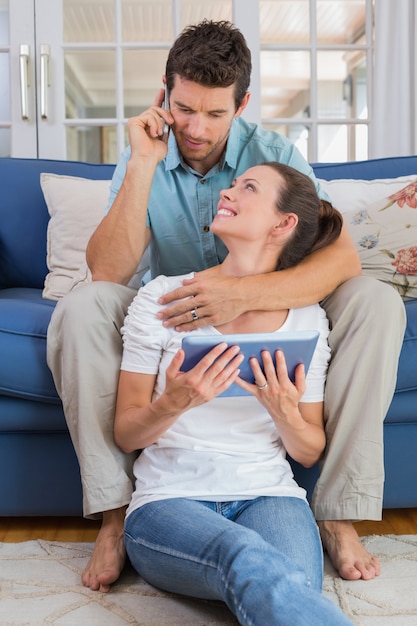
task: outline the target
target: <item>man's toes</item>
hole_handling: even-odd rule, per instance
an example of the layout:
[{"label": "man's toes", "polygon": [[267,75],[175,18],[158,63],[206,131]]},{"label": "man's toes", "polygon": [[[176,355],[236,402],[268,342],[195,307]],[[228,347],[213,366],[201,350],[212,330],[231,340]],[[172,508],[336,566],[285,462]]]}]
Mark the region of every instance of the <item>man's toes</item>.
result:
[{"label": "man's toes", "polygon": [[357,580],[361,578],[362,576],[361,572],[354,566],[349,565],[346,563],[347,564],[342,564],[338,570],[340,577],[346,580]]}]

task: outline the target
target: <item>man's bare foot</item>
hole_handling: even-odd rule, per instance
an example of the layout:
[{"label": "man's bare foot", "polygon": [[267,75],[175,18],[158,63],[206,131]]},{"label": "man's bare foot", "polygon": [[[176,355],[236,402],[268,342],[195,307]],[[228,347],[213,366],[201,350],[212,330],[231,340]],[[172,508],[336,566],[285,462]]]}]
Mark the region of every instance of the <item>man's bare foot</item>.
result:
[{"label": "man's bare foot", "polygon": [[99,591],[104,593],[109,592],[111,584],[117,580],[124,566],[126,555],[123,532],[124,528],[125,507],[122,508],[104,512],[102,524],[96,540],[92,556],[82,575],[82,584],[94,591]]},{"label": "man's bare foot", "polygon": [[357,579],[369,580],[380,574],[380,563],[377,557],[368,552],[364,547],[352,523],[344,520],[333,520],[331,521],[319,521],[318,523],[323,544],[333,565],[341,577],[347,580],[359,580]]}]

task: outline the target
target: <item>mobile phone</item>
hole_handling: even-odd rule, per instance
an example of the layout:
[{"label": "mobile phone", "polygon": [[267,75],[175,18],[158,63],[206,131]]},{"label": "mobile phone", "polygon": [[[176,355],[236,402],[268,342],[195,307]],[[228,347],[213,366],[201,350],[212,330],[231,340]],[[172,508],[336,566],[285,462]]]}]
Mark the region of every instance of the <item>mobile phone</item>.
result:
[{"label": "mobile phone", "polygon": [[[167,142],[169,136],[170,126],[165,122],[164,124],[162,137],[163,141]],[[169,94],[167,86],[165,84],[165,94],[164,98],[163,107],[164,109],[169,110]]]}]

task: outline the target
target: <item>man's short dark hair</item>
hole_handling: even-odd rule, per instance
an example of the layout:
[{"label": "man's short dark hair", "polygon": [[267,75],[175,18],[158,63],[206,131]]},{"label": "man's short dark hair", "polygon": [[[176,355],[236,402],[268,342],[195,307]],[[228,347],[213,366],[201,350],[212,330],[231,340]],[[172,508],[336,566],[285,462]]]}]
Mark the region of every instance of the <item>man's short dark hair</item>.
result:
[{"label": "man's short dark hair", "polygon": [[249,88],[251,69],[251,54],[243,35],[233,24],[227,21],[218,21],[204,20],[198,24],[186,27],[178,37],[170,50],[166,65],[166,75],[168,89],[173,89],[175,75],[207,87],[226,87],[235,84],[235,104],[237,110]]}]

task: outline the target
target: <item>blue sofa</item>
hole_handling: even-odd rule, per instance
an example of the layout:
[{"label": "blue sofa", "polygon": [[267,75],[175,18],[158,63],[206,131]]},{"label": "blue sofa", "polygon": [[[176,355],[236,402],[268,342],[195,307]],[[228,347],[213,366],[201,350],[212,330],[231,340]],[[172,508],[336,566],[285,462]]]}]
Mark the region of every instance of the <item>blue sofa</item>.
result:
[{"label": "blue sofa", "polygon": [[[78,464],[67,429],[61,404],[46,362],[46,332],[55,301],[43,299],[42,292],[47,271],[46,260],[46,238],[49,216],[40,185],[40,172],[47,172],[94,179],[110,179],[115,166],[63,161],[2,158],[0,162],[0,487],[0,516],[59,516],[82,515],[81,487]],[[386,479],[384,497],[384,508],[416,507],[417,447],[417,300],[406,301],[408,323],[400,361],[396,392],[384,425]],[[314,168],[317,176],[322,179],[349,178],[369,179],[391,177],[417,173],[417,156],[336,164],[316,164]],[[311,491],[318,471],[296,468],[296,477]]]}]

